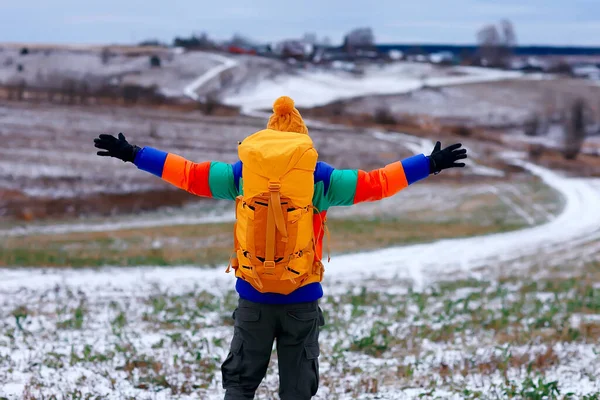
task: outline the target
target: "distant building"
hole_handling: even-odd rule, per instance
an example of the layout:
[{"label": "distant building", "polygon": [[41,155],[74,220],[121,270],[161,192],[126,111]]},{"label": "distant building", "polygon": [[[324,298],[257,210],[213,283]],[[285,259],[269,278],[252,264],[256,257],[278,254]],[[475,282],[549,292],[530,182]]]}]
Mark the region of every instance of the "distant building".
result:
[{"label": "distant building", "polygon": [[274,49],[274,52],[279,55],[283,58],[290,58],[298,60],[304,60],[310,57],[310,56],[314,51],[315,46],[302,40],[290,39],[277,43]]},{"label": "distant building", "polygon": [[600,80],[600,69],[597,65],[593,64],[581,64],[573,66],[572,71],[573,75],[577,77],[582,78],[596,80]]},{"label": "distant building", "polygon": [[391,50],[389,50],[388,55],[389,59],[396,61],[401,60],[404,58],[404,54],[402,51],[393,49]]},{"label": "distant building", "polygon": [[343,46],[344,50],[350,53],[354,53],[358,51],[365,51],[369,50],[371,51],[375,50],[375,41],[373,32],[371,28],[359,28],[352,31],[345,36]]},{"label": "distant building", "polygon": [[246,46],[234,45],[230,45],[227,47],[227,51],[232,54],[245,54],[256,55],[257,51],[253,48]]},{"label": "distant building", "polygon": [[456,62],[456,59],[455,54],[449,51],[444,51],[435,53],[429,55],[429,61],[435,64],[452,64]]}]

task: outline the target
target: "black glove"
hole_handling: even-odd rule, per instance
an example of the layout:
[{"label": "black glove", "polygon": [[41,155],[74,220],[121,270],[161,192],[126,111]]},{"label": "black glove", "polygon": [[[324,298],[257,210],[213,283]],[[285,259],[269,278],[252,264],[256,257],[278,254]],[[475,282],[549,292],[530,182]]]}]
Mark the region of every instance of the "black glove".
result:
[{"label": "black glove", "polygon": [[99,137],[94,139],[95,147],[107,151],[98,151],[97,156],[108,156],[117,158],[122,160],[125,162],[133,162],[137,153],[140,149],[140,147],[129,144],[123,134],[119,132],[118,139],[112,135],[104,134],[100,134]]},{"label": "black glove", "polygon": [[459,148],[463,146],[460,143],[449,146],[441,151],[441,142],[438,141],[435,146],[432,153],[428,157],[430,164],[430,173],[438,174],[442,170],[457,167],[465,167],[465,163],[458,163],[455,161],[467,158],[467,150]]}]

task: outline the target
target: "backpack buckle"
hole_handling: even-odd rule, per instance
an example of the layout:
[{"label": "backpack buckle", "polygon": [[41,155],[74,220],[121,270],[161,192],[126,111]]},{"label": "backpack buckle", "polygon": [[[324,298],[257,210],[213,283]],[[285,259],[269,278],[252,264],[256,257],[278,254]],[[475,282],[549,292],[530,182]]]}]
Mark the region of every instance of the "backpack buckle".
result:
[{"label": "backpack buckle", "polygon": [[274,274],[275,265],[275,262],[273,261],[264,261],[263,264],[266,273]]},{"label": "backpack buckle", "polygon": [[281,184],[280,182],[276,182],[270,181],[268,184],[268,188],[270,192],[278,192],[281,188]]}]

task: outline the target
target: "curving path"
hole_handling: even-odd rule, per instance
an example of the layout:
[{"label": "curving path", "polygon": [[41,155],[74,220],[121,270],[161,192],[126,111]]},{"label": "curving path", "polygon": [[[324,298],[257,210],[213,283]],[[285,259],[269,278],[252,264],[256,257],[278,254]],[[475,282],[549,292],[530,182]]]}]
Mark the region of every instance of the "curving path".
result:
[{"label": "curving path", "polygon": [[200,76],[185,87],[183,91],[185,95],[196,101],[197,101],[201,98],[197,93],[198,89],[220,75],[223,72],[238,66],[238,62],[230,58],[218,54],[206,53],[205,56],[221,63],[223,63],[212,68]]}]

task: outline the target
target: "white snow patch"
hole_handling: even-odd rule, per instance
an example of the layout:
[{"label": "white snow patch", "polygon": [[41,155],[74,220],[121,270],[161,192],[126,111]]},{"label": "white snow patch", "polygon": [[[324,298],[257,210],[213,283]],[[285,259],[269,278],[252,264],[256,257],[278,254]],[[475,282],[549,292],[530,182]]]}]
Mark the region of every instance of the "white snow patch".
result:
[{"label": "white snow patch", "polygon": [[336,72],[319,70],[306,72],[302,71],[295,75],[279,76],[271,80],[263,80],[254,87],[237,94],[226,97],[223,101],[228,104],[250,107],[255,109],[270,108],[274,100],[283,94],[292,97],[298,106],[307,107],[312,107],[329,103],[336,100],[361,96],[406,93],[427,86],[435,87],[469,83],[492,81],[522,77],[522,73],[510,72],[479,68],[457,68],[457,72],[465,73],[465,76],[450,76],[423,78],[419,75],[431,72],[427,70],[423,71],[424,65],[418,64],[402,63],[381,68],[368,68],[364,76],[358,77],[348,74]]}]

